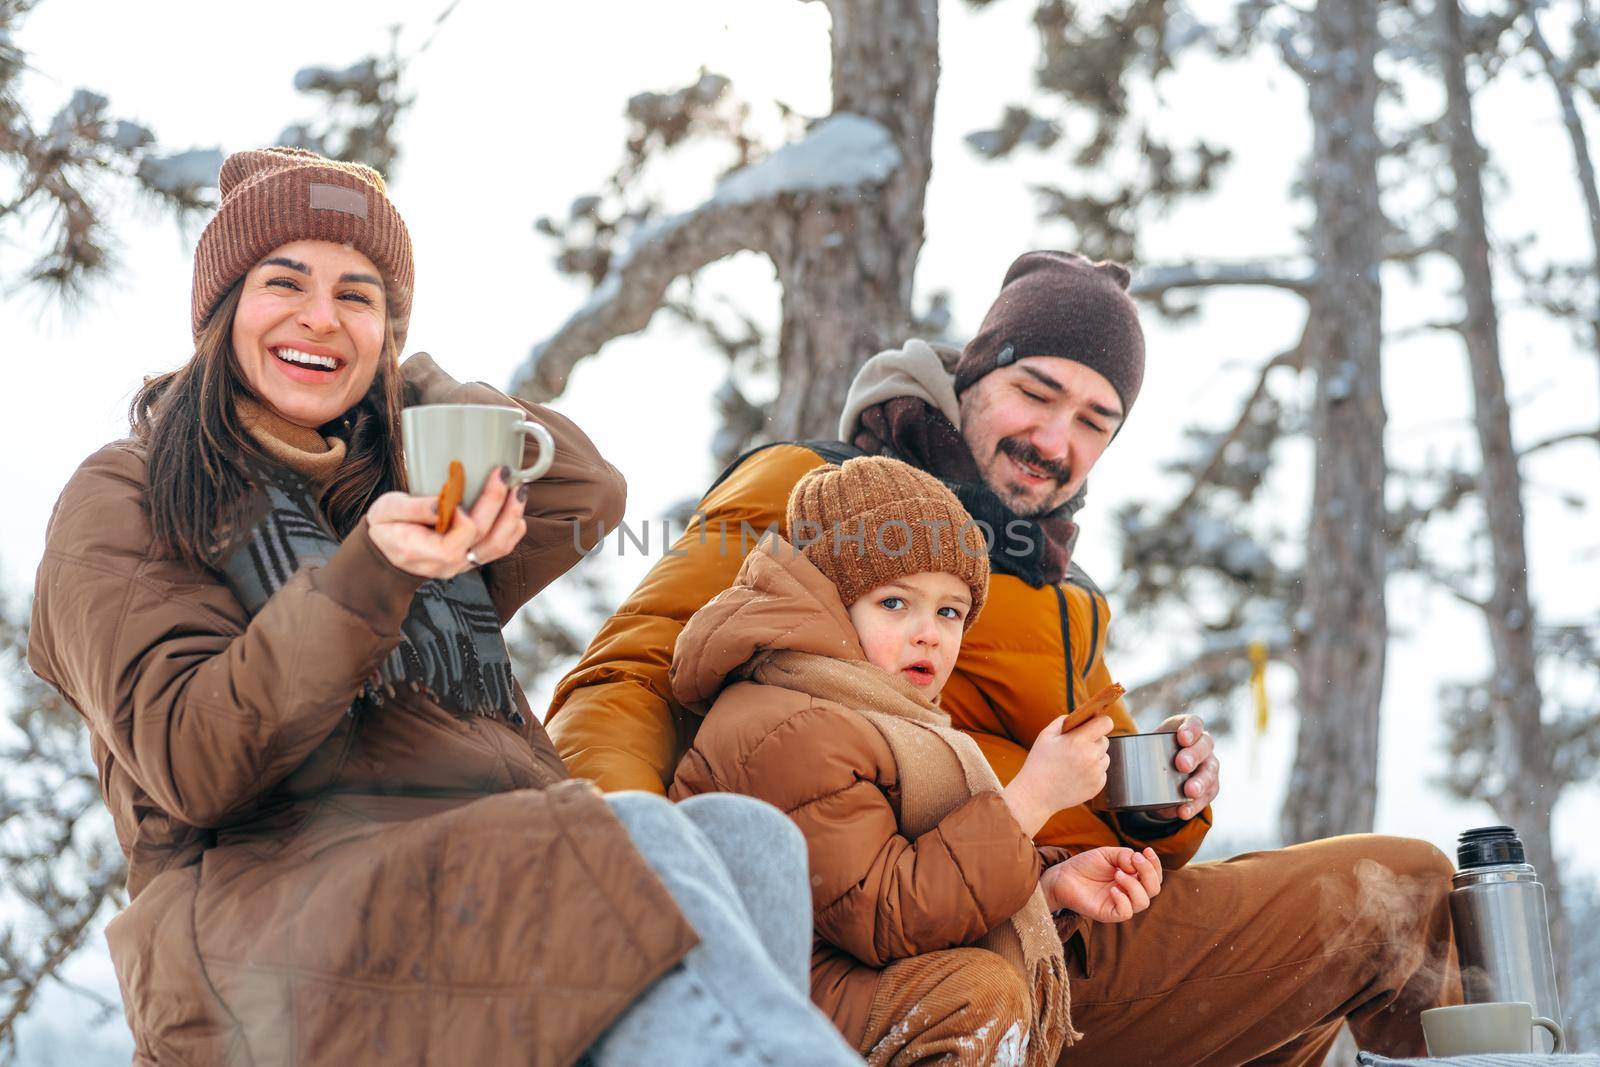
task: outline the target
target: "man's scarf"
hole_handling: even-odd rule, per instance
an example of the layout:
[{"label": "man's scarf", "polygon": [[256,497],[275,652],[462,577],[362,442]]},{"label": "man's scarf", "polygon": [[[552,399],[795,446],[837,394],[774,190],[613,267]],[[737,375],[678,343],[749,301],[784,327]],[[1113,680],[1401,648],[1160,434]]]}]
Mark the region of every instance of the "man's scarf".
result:
[{"label": "man's scarf", "polygon": [[[402,626],[403,639],[365,683],[350,711],[364,702],[379,704],[403,691],[422,692],[437,705],[457,715],[500,716],[519,728],[525,723],[514,698],[515,680],[497,614],[480,571],[469,570],[451,579],[425,581],[415,593]],[[238,532],[215,549],[212,565],[222,572],[235,595],[251,618],[303,567],[324,565],[340,547],[340,540],[319,507],[313,486],[298,474],[276,464],[261,463],[251,469],[252,494],[241,504]]]},{"label": "man's scarf", "polygon": [[1072,518],[1085,501],[1083,490],[1053,511],[1037,517],[1021,517],[1012,512],[985,482],[961,433],[943,412],[920,397],[899,396],[862,410],[852,444],[868,454],[896,457],[944,480],[985,532],[989,541],[991,566],[997,571],[1015,576],[1035,587],[1061,582],[1068,572],[1078,529]]}]

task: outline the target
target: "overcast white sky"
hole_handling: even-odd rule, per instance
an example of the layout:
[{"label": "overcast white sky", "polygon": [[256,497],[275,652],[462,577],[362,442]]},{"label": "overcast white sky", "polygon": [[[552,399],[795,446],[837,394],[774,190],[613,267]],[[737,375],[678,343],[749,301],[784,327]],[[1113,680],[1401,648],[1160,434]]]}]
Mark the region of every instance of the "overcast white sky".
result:
[{"label": "overcast white sky", "polygon": [[[417,104],[401,130],[406,154],[390,186],[415,242],[418,282],[409,343],[458,374],[504,385],[527,350],[583,301],[583,288],[558,276],[532,222],[596,187],[620,157],[623,104],[633,92],[686,85],[702,67],[730,76],[741,95],[769,111],[776,99],[810,115],[828,110],[828,24],[824,5],[778,0],[503,5],[465,0],[409,74]],[[45,0],[16,36],[37,70],[25,98],[40,119],[82,85],[110,96],[112,113],[147,123],[172,148],[219,145],[226,151],[272,143],[284,125],[313,116],[290,80],[306,64],[342,66],[385,45],[388,24],[404,23],[403,50],[415,47],[446,0],[283,2],[269,8],[183,1],[158,6]],[[121,267],[72,315],[10,291],[0,306],[0,344],[9,381],[0,394],[0,438],[10,505],[0,513],[0,579],[11,592],[30,586],[51,502],[82,457],[125,431],[124,407],[141,378],[187,357],[192,234],[129,204],[121,219]],[[1008,0],[979,15],[945,2],[935,156],[918,290],[950,289],[958,332],[979,322],[1010,259],[1027,248],[1058,246],[1067,235],[1036,223],[1028,181],[1048,175],[1051,160],[996,166],[975,159],[960,139],[1029,93],[1037,48],[1023,0]],[[1183,423],[1230,418],[1260,359],[1294,342],[1302,314],[1295,297],[1242,290],[1218,296],[1181,329],[1148,318],[1150,365],[1138,409],[1095,475],[1078,558],[1105,585],[1116,581],[1109,516],[1117,503],[1165,482],[1156,465],[1175,455]],[[1232,258],[1294,252],[1307,214],[1286,192],[1309,141],[1296,80],[1267,66],[1208,67],[1188,71],[1182,91],[1140,105],[1159,109],[1165,123],[1231,145],[1237,157],[1221,193],[1154,226],[1144,239],[1151,260],[1196,256]],[[722,378],[721,361],[671,325],[657,325],[583,365],[557,406],[578,420],[630,479],[629,522],[658,518],[672,502],[698,494],[710,477],[711,393]],[[1427,782],[1442,769],[1434,701],[1439,681],[1487,669],[1481,623],[1446,597],[1411,580],[1393,582],[1379,830],[1423,836],[1448,849],[1459,830],[1493,820],[1487,808],[1445,800]],[[1547,89],[1508,82],[1485,101],[1479,129],[1509,176],[1493,215],[1500,236],[1538,235],[1542,250],[1582,257],[1581,216],[1566,143]],[[1534,594],[1545,619],[1593,616],[1600,581],[1596,538],[1600,460],[1591,444],[1554,450],[1529,466]],[[1402,463],[1473,452],[1463,354],[1452,340],[1436,335],[1389,347],[1385,377],[1391,451]],[[1521,440],[1596,423],[1600,389],[1594,357],[1529,313],[1508,318],[1504,347]],[[1218,835],[1243,844],[1271,833],[1293,743],[1292,682],[1281,669],[1271,675],[1276,712],[1265,738],[1226,741]],[[1386,318],[1395,325],[1443,317],[1452,274],[1435,266],[1417,279],[1386,273]],[[771,322],[776,295],[766,261],[748,255],[707,271],[703,282]],[[1111,663],[1130,686],[1162,669],[1191,637],[1179,628],[1165,641],[1121,642]],[[1574,865],[1600,871],[1600,850],[1576,813],[1600,801],[1595,790],[1571,794],[1558,813],[1558,834]],[[28,1062],[81,1061],[66,1027],[32,1045]],[[663,185],[674,207],[690,207],[710,189],[704,167]],[[1277,488],[1291,502],[1308,493],[1309,455]],[[635,556],[613,564],[619,592],[630,587],[650,561]],[[104,986],[108,965],[89,959],[83,977]],[[0,248],[0,274],[32,252]],[[1574,491],[1592,498],[1575,509],[1560,500]]]}]

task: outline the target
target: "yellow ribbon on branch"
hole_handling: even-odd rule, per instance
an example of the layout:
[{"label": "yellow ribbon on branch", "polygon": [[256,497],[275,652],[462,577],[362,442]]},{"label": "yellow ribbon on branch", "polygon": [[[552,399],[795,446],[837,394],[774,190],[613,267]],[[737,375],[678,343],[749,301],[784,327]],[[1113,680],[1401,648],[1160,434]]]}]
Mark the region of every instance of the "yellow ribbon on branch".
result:
[{"label": "yellow ribbon on branch", "polygon": [[1268,660],[1268,648],[1265,642],[1258,639],[1248,642],[1248,653],[1252,668],[1250,687],[1254,699],[1255,711],[1255,730],[1258,737],[1264,735],[1267,729],[1270,710],[1266,685],[1266,668]]}]

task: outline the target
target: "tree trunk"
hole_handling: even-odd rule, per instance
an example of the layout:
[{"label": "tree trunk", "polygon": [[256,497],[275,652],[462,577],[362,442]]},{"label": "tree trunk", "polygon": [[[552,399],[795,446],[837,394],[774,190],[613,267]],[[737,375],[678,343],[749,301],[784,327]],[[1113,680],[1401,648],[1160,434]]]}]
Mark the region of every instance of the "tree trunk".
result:
[{"label": "tree trunk", "polygon": [[933,108],[939,73],[937,0],[831,0],[834,113],[849,112],[874,120],[890,132],[904,162],[885,186],[868,190],[849,206],[800,198],[774,233],[770,250],[783,291],[779,354],[779,389],[766,432],[771,439],[833,437],[850,381],[866,359],[882,348],[902,343],[911,327],[913,274],[923,240],[925,190],[931,171]]},{"label": "tree trunk", "polygon": [[1296,620],[1300,638],[1300,722],[1295,759],[1281,821],[1282,834],[1289,843],[1372,828],[1375,812],[1379,715],[1387,639],[1385,598],[1384,413],[1380,382],[1382,221],[1377,186],[1378,137],[1375,131],[1377,12],[1370,0],[1319,0],[1311,16],[1313,55],[1306,67],[1314,139],[1311,184],[1316,210],[1313,240],[1320,282],[1311,299],[1310,354],[1317,380],[1312,429],[1316,447],[1315,486],[1307,543],[1303,621]]},{"label": "tree trunk", "polygon": [[1466,49],[1458,0],[1439,0],[1441,65],[1447,90],[1446,131],[1454,180],[1454,205],[1458,221],[1453,252],[1462,273],[1465,305],[1464,338],[1471,371],[1476,427],[1482,457],[1481,494],[1489,535],[1493,586],[1485,610],[1493,661],[1488,697],[1504,784],[1493,803],[1498,817],[1517,828],[1547,890],[1558,962],[1566,959],[1557,865],[1552,851],[1551,814],[1555,801],[1548,744],[1544,736],[1534,643],[1535,621],[1528,593],[1522,488],[1501,361],[1481,177],[1484,154],[1474,132],[1471,95],[1466,78]]}]

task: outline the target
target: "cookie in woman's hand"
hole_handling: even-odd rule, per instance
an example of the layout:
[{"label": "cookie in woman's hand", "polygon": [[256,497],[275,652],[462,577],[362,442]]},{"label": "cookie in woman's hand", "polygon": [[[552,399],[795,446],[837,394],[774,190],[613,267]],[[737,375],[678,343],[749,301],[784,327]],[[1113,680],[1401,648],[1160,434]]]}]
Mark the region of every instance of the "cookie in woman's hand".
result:
[{"label": "cookie in woman's hand", "polygon": [[462,462],[453,459],[449,465],[449,472],[444,486],[440,493],[438,503],[438,516],[436,522],[436,532],[442,534],[448,531],[452,523],[455,511],[463,499],[465,484],[465,472]]}]

